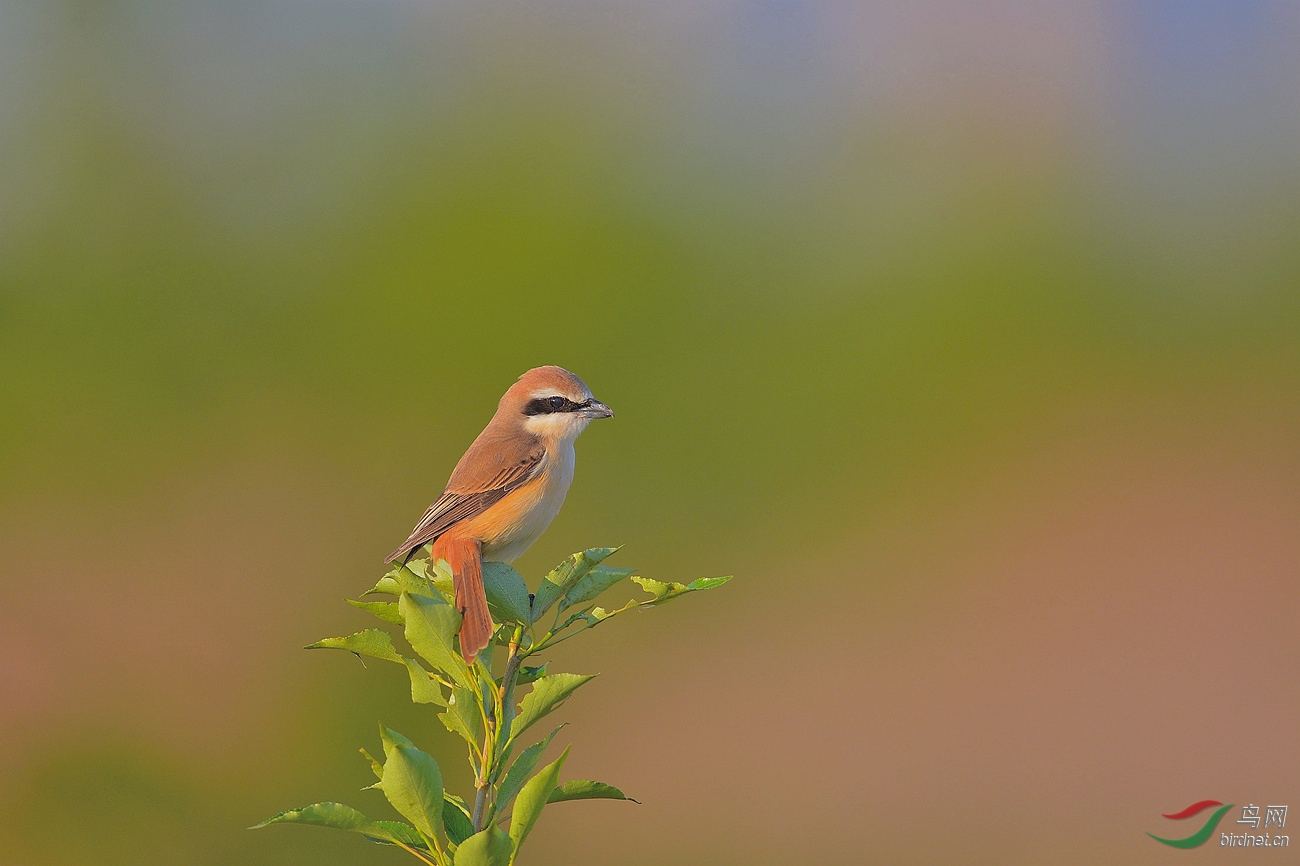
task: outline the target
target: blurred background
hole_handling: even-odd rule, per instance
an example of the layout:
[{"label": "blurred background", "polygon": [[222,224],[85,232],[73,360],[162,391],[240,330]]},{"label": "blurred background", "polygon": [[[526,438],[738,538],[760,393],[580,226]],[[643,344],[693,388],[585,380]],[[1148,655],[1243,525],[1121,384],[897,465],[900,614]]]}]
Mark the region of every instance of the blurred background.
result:
[{"label": "blurred background", "polygon": [[1285,2],[1044,4],[715,2],[659,4],[18,0],[0,5],[0,435],[0,861],[17,865],[403,863],[406,855],[327,830],[242,828],[284,808],[329,799],[384,814],[357,746],[375,747],[380,718],[433,750],[457,785],[469,776],[442,726],[407,702],[404,672],[301,646],[371,624],[342,600],[369,587],[516,375],[541,362],[573,367],[619,415],[583,436],[576,482],[561,518],[518,565],[531,581],[575,548],[624,543],[616,562],[666,580],[736,573],[729,587],[610,625],[556,651],[555,669],[605,674],[563,709],[572,776],[606,779],[644,802],[556,805],[530,841],[529,864],[1153,863],[1227,855],[1162,848],[1143,834],[1186,835],[1159,815],[1200,799],[1298,805],[1300,457],[1300,12]]}]

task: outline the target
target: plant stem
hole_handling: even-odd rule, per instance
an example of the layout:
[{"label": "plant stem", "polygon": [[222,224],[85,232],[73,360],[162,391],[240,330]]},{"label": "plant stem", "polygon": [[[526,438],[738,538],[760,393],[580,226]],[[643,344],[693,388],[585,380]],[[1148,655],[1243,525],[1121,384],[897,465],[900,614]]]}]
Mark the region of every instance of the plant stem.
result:
[{"label": "plant stem", "polygon": [[[476,794],[471,819],[473,829],[476,834],[482,829],[482,821],[485,810],[490,781],[491,763],[494,759],[493,751],[497,715],[495,709],[495,694],[492,704],[485,707],[484,717],[486,724],[483,744],[475,778]],[[481,686],[478,690],[480,702],[482,698]],[[495,683],[492,688],[495,692]]]},{"label": "plant stem", "polygon": [[488,783],[484,777],[481,785],[477,789],[472,816],[472,824],[474,832],[476,833],[482,830],[482,820],[485,808]]},{"label": "plant stem", "polygon": [[519,651],[517,640],[510,644],[510,653],[503,676],[502,691],[502,726],[505,730],[505,736],[509,736],[508,727],[513,719],[513,693],[516,683],[517,676],[523,660],[523,656]]},{"label": "plant stem", "polygon": [[476,833],[484,828],[487,818],[487,800],[497,768],[493,766],[503,752],[513,714],[512,704],[514,687],[523,658],[519,650],[522,628],[517,628],[509,644],[508,659],[504,670],[499,694],[500,704],[500,714],[495,713],[495,708],[489,710],[489,724],[484,746],[484,760],[476,784],[477,788],[472,816],[472,826]]},{"label": "plant stem", "polygon": [[394,840],[394,844],[409,853],[428,866],[438,866],[435,862],[422,855],[420,852],[401,842]]}]

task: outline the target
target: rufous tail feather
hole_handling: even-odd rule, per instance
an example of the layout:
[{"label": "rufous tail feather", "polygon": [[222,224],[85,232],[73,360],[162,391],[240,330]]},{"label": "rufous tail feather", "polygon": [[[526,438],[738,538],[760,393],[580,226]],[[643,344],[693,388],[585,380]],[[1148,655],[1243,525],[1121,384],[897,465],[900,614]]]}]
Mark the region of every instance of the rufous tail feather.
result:
[{"label": "rufous tail feather", "polygon": [[480,541],[470,539],[448,538],[445,534],[435,542],[431,555],[431,561],[445,560],[452,570],[455,593],[455,605],[462,614],[459,636],[462,655],[470,663],[488,644],[494,630],[484,590]]}]

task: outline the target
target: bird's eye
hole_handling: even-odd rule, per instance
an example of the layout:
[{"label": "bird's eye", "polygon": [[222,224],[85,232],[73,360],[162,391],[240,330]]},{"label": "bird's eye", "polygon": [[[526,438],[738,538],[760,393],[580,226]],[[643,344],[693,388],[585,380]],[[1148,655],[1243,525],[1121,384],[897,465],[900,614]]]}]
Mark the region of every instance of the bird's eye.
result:
[{"label": "bird's eye", "polygon": [[565,398],[558,396],[552,396],[547,399],[547,404],[552,411],[558,411],[563,408],[566,402]]}]

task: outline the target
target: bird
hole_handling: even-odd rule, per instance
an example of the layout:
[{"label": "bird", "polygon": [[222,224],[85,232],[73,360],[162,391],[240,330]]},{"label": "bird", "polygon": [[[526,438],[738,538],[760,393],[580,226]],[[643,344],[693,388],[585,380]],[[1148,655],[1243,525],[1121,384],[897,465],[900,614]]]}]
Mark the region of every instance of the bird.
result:
[{"label": "bird", "polygon": [[510,563],[523,554],[548,527],[562,506],[574,476],[575,441],[592,420],[614,417],[613,411],[594,396],[586,383],[573,372],[550,364],[525,371],[500,399],[495,414],[457,463],[442,493],[429,507],[404,542],[387,557],[386,563],[407,562],[422,546],[431,544],[430,561],[444,560],[452,571],[455,604],[462,616],[458,637],[462,656],[470,663],[488,644],[494,630],[484,590],[482,566],[483,561]]}]

